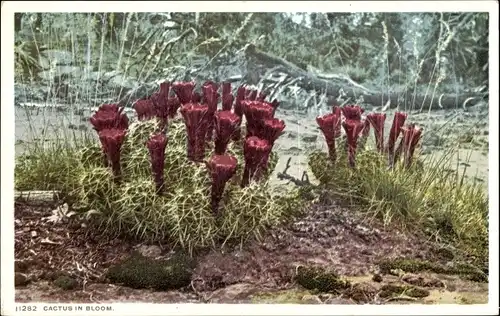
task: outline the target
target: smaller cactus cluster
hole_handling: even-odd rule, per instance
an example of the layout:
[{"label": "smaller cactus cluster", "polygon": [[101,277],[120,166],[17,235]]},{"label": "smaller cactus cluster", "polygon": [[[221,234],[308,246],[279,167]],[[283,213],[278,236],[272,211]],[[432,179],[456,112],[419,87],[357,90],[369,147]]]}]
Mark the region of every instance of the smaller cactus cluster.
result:
[{"label": "smaller cactus cluster", "polygon": [[[341,127],[344,128],[346,141],[348,164],[350,167],[354,168],[356,164],[356,152],[360,144],[364,145],[370,133],[371,126],[374,130],[376,146],[379,153],[387,153],[389,166],[392,168],[403,152],[404,164],[407,168],[412,164],[414,153],[422,135],[422,129],[414,124],[408,124],[404,126],[407,118],[407,114],[403,112],[396,112],[393,121],[386,147],[384,144],[384,128],[386,117],[386,113],[368,113],[364,119],[362,117],[364,109],[357,105],[347,105],[343,107],[334,106],[332,112],[316,118],[317,123],[325,138],[327,144],[330,161],[335,163],[337,160],[337,154],[336,141],[341,135]],[[401,134],[403,135],[397,148],[396,145],[397,140]]]}]

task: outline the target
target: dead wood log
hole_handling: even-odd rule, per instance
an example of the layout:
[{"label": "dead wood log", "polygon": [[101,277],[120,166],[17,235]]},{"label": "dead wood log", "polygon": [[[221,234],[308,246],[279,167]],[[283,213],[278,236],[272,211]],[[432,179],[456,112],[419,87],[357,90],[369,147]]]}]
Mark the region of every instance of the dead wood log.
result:
[{"label": "dead wood log", "polygon": [[15,201],[20,201],[28,203],[50,203],[58,201],[60,197],[60,193],[56,191],[15,191],[14,196]]},{"label": "dead wood log", "polygon": [[394,108],[411,108],[417,110],[427,110],[465,108],[473,106],[480,102],[483,98],[482,95],[470,93],[458,94],[437,94],[434,98],[429,94],[426,95],[422,94],[407,92],[398,92],[386,93],[378,91],[372,91],[356,83],[349,79],[344,79],[342,83],[336,82],[332,80],[325,79],[313,73],[309,72],[282,58],[263,51],[259,49],[252,44],[248,44],[245,49],[245,55],[249,62],[255,62],[269,68],[279,68],[279,70],[292,77],[297,79],[297,85],[302,88],[309,91],[313,90],[319,93],[325,93],[328,98],[332,101],[338,98],[343,90],[343,97],[353,101],[361,97],[363,98],[363,102],[377,107]]}]

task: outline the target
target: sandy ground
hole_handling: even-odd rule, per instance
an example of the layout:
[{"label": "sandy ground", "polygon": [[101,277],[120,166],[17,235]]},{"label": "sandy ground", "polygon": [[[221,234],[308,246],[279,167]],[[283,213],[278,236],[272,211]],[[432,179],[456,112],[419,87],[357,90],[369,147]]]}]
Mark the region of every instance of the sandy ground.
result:
[{"label": "sandy ground", "polygon": [[[449,151],[443,147],[461,147],[451,164],[450,168],[458,167],[465,170],[467,176],[471,178],[477,177],[487,183],[488,175],[487,134],[488,126],[483,126],[479,129],[473,127],[478,124],[479,119],[456,119],[468,114],[460,113],[455,115],[455,121],[451,121],[449,111],[435,111],[429,115],[429,113],[410,115],[408,120],[424,127],[424,152],[435,154],[440,157]],[[33,109],[16,108],[15,134],[16,142],[16,156],[23,152],[27,142],[43,139],[48,140],[57,138],[62,139],[72,139],[86,135],[93,135],[87,119],[91,112],[87,111],[83,113],[65,112],[54,109],[32,108]],[[289,158],[291,157],[291,168],[286,172],[299,179],[307,168],[307,152],[318,149],[327,151],[324,139],[315,121],[318,112],[306,113],[288,110],[277,111],[276,117],[283,119],[286,123],[285,133],[278,140],[274,149],[279,153],[280,159],[274,173],[283,171]],[[471,146],[463,145],[456,140],[461,132],[472,134],[478,141]],[[389,113],[386,122],[386,132],[390,129],[393,114]],[[284,183],[273,176],[273,181],[277,184]]]}]

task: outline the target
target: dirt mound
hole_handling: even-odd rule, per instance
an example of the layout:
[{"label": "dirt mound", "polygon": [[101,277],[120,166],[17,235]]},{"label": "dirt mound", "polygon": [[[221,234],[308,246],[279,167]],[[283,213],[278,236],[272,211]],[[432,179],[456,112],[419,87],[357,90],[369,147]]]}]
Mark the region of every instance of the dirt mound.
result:
[{"label": "dirt mound", "polygon": [[[377,261],[393,257],[403,257],[437,261],[438,252],[432,244],[424,242],[421,236],[410,236],[394,228],[388,228],[375,221],[368,222],[360,214],[352,212],[337,205],[313,205],[301,219],[282,227],[275,229],[258,241],[252,241],[244,245],[228,245],[222,249],[206,251],[196,255],[197,264],[190,286],[177,290],[160,292],[147,289],[134,289],[112,284],[105,277],[105,271],[137,251],[148,257],[166,258],[172,255],[172,249],[158,245],[146,245],[127,239],[111,238],[97,232],[95,228],[76,220],[50,221],[53,207],[43,206],[32,206],[16,203],[15,211],[16,301],[84,302],[143,301],[168,303],[179,302],[219,302],[223,303],[280,301],[283,297],[293,302],[352,303],[357,299],[343,299],[327,294],[316,295],[298,287],[294,277],[299,266],[310,266],[332,270],[346,278],[365,278],[377,268]],[[375,285],[355,285],[345,293],[351,293],[350,298],[362,297],[372,301],[377,293],[387,289],[386,283],[372,281],[369,275],[368,280]],[[377,289],[373,291],[352,292],[359,288]],[[443,286],[437,281],[429,284],[439,289]],[[417,276],[406,280],[421,280]]]},{"label": "dirt mound", "polygon": [[243,282],[263,284],[274,287],[283,287],[290,283],[294,270],[300,265],[327,267],[345,276],[367,275],[379,259],[404,256],[421,259],[434,259],[434,247],[423,242],[416,236],[409,236],[393,228],[385,228],[375,221],[368,223],[360,215],[335,205],[316,205],[310,208],[304,217],[287,226],[275,229],[261,240],[241,248],[237,246],[230,250],[220,251],[212,251],[201,259],[197,272],[204,288],[212,290],[219,286]]}]

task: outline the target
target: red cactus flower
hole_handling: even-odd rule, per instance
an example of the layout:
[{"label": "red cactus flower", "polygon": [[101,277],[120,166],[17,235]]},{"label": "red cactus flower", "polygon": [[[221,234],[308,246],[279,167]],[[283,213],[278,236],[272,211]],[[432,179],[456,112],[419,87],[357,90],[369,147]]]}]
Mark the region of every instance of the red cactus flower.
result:
[{"label": "red cactus flower", "polygon": [[119,107],[120,108],[118,104],[102,104],[99,108],[98,110],[107,111],[115,112],[119,111]]},{"label": "red cactus flower", "polygon": [[154,179],[157,191],[160,195],[162,193],[164,184],[164,173],[165,155],[165,151],[167,143],[167,136],[161,132],[150,137],[146,144],[149,151],[151,162],[151,166]]},{"label": "red cactus flower", "polygon": [[167,80],[161,83],[160,84],[160,89],[159,89],[162,95],[168,97],[170,92],[171,82]]},{"label": "red cactus flower", "polygon": [[270,151],[270,147],[269,143],[265,140],[254,136],[245,139],[244,149],[245,167],[242,179],[241,186],[244,187],[250,183],[250,179],[255,179],[257,182],[262,173],[258,171],[265,168],[265,164],[268,158]]},{"label": "red cactus flower", "polygon": [[215,126],[216,130],[215,143],[215,154],[221,155],[225,153],[228,144],[233,134],[239,126],[241,119],[238,115],[235,114],[230,111],[220,111],[215,114]]},{"label": "red cactus flower", "polygon": [[383,152],[384,148],[383,141],[384,143],[384,127],[385,123],[386,115],[385,113],[369,113],[366,120],[371,124],[374,129],[377,150],[381,153]]},{"label": "red cactus flower", "polygon": [[282,133],[286,125],[284,121],[276,118],[263,119],[260,129],[256,131],[256,136],[267,141],[272,147],[277,139]]},{"label": "red cactus flower", "polygon": [[99,132],[105,129],[111,129],[115,128],[124,130],[128,128],[129,122],[127,115],[123,113],[124,107],[120,107],[116,104],[102,104],[90,119],[90,122],[93,126],[96,131]]},{"label": "red cactus flower", "polygon": [[353,168],[355,167],[355,158],[357,146],[358,138],[364,126],[364,122],[356,120],[345,120],[342,124],[346,133],[347,138],[348,152],[348,158],[349,166]]},{"label": "red cactus flower", "polygon": [[218,89],[218,84],[211,80],[208,80],[204,82],[203,86],[210,86],[214,89],[213,90],[217,91]]},{"label": "red cactus flower", "polygon": [[401,130],[406,120],[407,116],[407,114],[403,112],[396,112],[393,121],[392,128],[391,126],[388,142],[387,148],[389,159],[389,164],[391,167],[394,166],[394,150],[397,139],[399,136],[401,132]]},{"label": "red cactus flower", "polygon": [[189,103],[181,106],[180,112],[184,119],[186,127],[188,141],[187,146],[187,155],[190,160],[197,162],[199,162],[203,160],[205,153],[205,140],[208,124],[208,106],[199,104]]},{"label": "red cactus flower", "polygon": [[114,128],[106,129],[99,131],[99,137],[102,147],[103,151],[107,158],[108,162],[111,166],[113,171],[114,176],[118,178],[121,174],[120,155],[121,147],[125,138],[126,130],[122,129]]},{"label": "red cactus flower", "polygon": [[143,121],[152,119],[156,116],[155,113],[155,107],[152,100],[150,99],[142,99],[138,100],[134,103],[133,108],[136,112],[138,119],[138,120]]},{"label": "red cactus flower", "polygon": [[[265,119],[262,121],[261,128],[257,130],[257,134],[256,136],[267,141],[269,145],[269,152],[265,159],[263,163],[263,167],[258,171],[261,173],[265,173],[267,169],[268,163],[268,158],[271,152],[275,142],[281,135],[286,126],[284,121],[276,118],[272,118],[270,119]],[[257,176],[260,177],[260,174]]]},{"label": "red cactus flower", "polygon": [[158,93],[161,101],[161,105],[168,108],[168,100],[170,92],[171,83],[169,81],[165,81],[165,82],[160,83],[160,87]]},{"label": "red cactus flower", "polygon": [[203,99],[204,103],[208,106],[210,112],[214,114],[217,109],[218,99],[217,86],[215,83],[211,82],[205,82],[202,87]]},{"label": "red cactus flower", "polygon": [[225,111],[230,111],[232,107],[234,99],[234,97],[232,93],[231,83],[229,82],[224,82],[222,85],[222,110]]},{"label": "red cactus flower", "polygon": [[247,121],[247,138],[256,135],[257,129],[261,128],[261,124],[263,120],[268,118],[272,118],[273,114],[273,107],[267,103],[258,101],[250,101],[244,100],[246,101],[242,101],[243,109],[244,114]]},{"label": "red cactus flower", "polygon": [[228,155],[215,155],[208,161],[207,166],[210,172],[212,178],[211,199],[211,204],[212,210],[216,216],[218,215],[219,205],[223,195],[224,189],[226,184],[235,173],[237,168],[238,161],[234,156]]},{"label": "red cactus flower", "polygon": [[[237,90],[235,99],[234,104],[234,113],[240,117],[241,119],[243,116],[243,107],[242,103],[245,99],[246,93],[246,89],[244,86],[240,86]],[[241,131],[240,127],[241,125],[241,121],[240,124],[237,129],[233,135],[233,141],[237,141],[241,139]]]},{"label": "red cactus flower", "polygon": [[180,101],[179,100],[176,96],[172,96],[168,98],[167,103],[168,113],[168,117],[173,118],[176,116],[177,112],[181,105]]},{"label": "red cactus flower", "polygon": [[195,84],[194,82],[177,82],[172,85],[172,88],[175,93],[179,99],[179,100],[182,105],[187,104],[191,102],[193,97]]},{"label": "red cactus flower", "polygon": [[214,114],[217,109],[219,94],[217,93],[218,87],[217,83],[214,82],[210,80],[207,80],[202,86],[202,103],[207,105],[209,106],[209,110],[213,112]]},{"label": "red cactus flower", "polygon": [[366,119],[364,120],[363,121],[363,125],[361,133],[361,136],[358,142],[358,147],[360,147],[363,149],[365,145],[369,135],[370,131],[370,124],[368,120]]},{"label": "red cactus flower", "polygon": [[336,153],[336,146],[335,139],[340,133],[341,119],[340,112],[336,110],[336,113],[329,113],[325,115],[316,118],[316,121],[325,138],[327,144],[330,160],[335,161],[337,156]]},{"label": "red cactus flower", "polygon": [[194,103],[200,103],[202,101],[202,97],[200,93],[196,92],[193,92],[191,99],[191,102]]},{"label": "red cactus flower", "polygon": [[340,107],[338,106],[333,106],[332,111],[332,113],[336,115],[337,117],[337,121],[335,125],[335,138],[337,138],[341,136],[341,125],[342,111]]},{"label": "red cactus flower", "polygon": [[[172,85],[168,80],[160,84],[160,90],[152,95],[151,98],[155,106],[156,115],[161,120],[162,127],[166,127],[169,118],[174,118],[181,104],[177,96],[170,96],[170,88]],[[195,99],[195,96],[191,97]]]},{"label": "red cactus flower", "polygon": [[370,125],[369,121],[365,119],[363,122],[364,122],[362,133],[362,137],[366,139],[369,135],[370,129]]},{"label": "red cactus flower", "polygon": [[346,120],[356,120],[360,121],[361,120],[361,116],[364,111],[364,109],[357,105],[347,105],[343,107],[342,106],[341,110]]},{"label": "red cactus flower", "polygon": [[242,101],[244,101],[247,93],[246,88],[243,86],[239,86],[241,87],[238,87],[236,96],[234,104],[234,113],[241,117],[243,116],[243,112]]},{"label": "red cactus flower", "polygon": [[168,100],[166,96],[165,98],[160,91],[153,93],[150,98],[154,106],[154,110],[157,118],[159,119],[160,125],[160,130],[165,131],[166,127],[168,123],[168,114],[169,116],[168,107],[168,103],[167,105]]},{"label": "red cactus flower", "polygon": [[217,87],[214,83],[210,82],[206,82],[202,87],[203,99],[208,107],[208,123],[206,139],[211,142],[212,138],[214,126],[214,115],[217,110],[218,98],[219,96],[217,92]]},{"label": "red cactus flower", "polygon": [[422,128],[418,127],[414,124],[410,124],[403,128],[402,127],[403,135],[403,147],[405,166],[408,167],[412,164],[414,152],[417,146],[417,145],[421,138],[423,130]]}]

